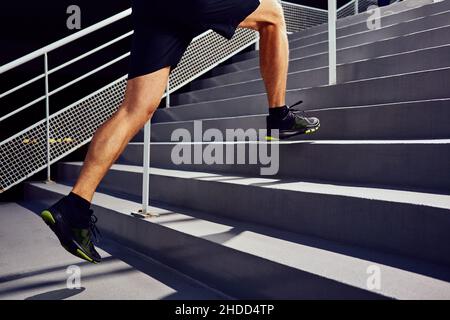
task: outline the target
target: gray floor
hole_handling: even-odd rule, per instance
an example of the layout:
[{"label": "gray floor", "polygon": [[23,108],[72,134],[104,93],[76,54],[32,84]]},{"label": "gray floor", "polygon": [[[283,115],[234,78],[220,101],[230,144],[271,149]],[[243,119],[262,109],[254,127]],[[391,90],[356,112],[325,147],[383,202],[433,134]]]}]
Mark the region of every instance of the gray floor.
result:
[{"label": "gray floor", "polygon": [[[34,212],[17,203],[0,203],[0,300],[7,299],[101,299],[150,299],[154,300],[167,299],[219,299],[224,298],[220,294],[167,267],[146,258],[107,239],[103,239],[100,252],[104,260],[100,265],[94,265],[85,263],[67,253],[59,244],[56,237]],[[68,290],[67,285],[67,268],[73,265],[80,267],[81,273],[81,289]]]}]

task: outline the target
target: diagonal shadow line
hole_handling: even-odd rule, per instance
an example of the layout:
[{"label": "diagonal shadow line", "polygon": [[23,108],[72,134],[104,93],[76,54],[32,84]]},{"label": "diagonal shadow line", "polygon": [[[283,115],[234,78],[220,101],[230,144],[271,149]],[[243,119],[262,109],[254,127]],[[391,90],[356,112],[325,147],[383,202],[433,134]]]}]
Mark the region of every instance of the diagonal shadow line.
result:
[{"label": "diagonal shadow line", "polygon": [[233,227],[233,228],[227,231],[222,232],[208,235],[202,237],[203,239],[211,241],[215,243],[225,244],[227,241],[231,240],[242,233],[246,231],[246,230],[241,228]]},{"label": "diagonal shadow line", "polygon": [[[54,272],[67,269],[71,264],[66,264],[68,265],[61,265],[48,268],[45,268],[22,273],[11,274],[3,276],[0,277],[0,284],[1,284],[25,278]],[[110,263],[118,260],[114,257],[107,257],[103,259],[102,260],[102,264],[105,263]],[[77,266],[95,266],[88,262],[79,262],[81,263],[76,263]]]},{"label": "diagonal shadow line", "polygon": [[[65,286],[66,279],[62,280],[52,280],[42,281],[32,284],[28,284],[19,286],[15,286],[11,288],[4,290],[0,291],[0,297],[13,293],[21,292],[22,291],[42,288],[54,286],[64,284]],[[129,273],[135,271],[132,267],[123,267],[125,268],[120,268],[113,271],[97,274],[87,275],[83,276],[83,280],[95,279],[99,279],[107,277],[114,275],[117,275]]]},{"label": "diagonal shadow line", "polygon": [[[186,284],[189,286],[200,287],[208,291],[212,289],[200,281],[198,281],[172,267],[161,262],[156,259],[141,252],[128,247],[127,244],[117,241],[113,239],[107,238],[100,246],[104,251],[118,258],[136,270],[149,276],[178,292],[178,296],[183,296],[183,300],[189,300],[193,299],[186,290]],[[208,295],[201,298],[202,300],[217,299],[219,296],[221,300],[230,298],[218,290],[214,292],[214,298]],[[185,284],[180,286],[180,283],[184,283]],[[168,299],[167,297],[163,299]]]},{"label": "diagonal shadow line", "polygon": [[27,300],[64,300],[79,294],[87,290],[83,287],[79,289],[65,289],[55,290],[39,294],[26,298],[24,299]]}]

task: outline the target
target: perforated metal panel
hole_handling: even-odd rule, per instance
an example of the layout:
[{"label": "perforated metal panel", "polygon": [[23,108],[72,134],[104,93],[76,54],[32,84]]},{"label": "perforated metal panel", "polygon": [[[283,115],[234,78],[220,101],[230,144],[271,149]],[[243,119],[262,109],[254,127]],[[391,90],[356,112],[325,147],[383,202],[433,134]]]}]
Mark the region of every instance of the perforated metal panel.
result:
[{"label": "perforated metal panel", "polygon": [[[68,107],[50,116],[50,155],[52,163],[56,162],[62,157],[82,146],[90,141],[97,128],[110,117],[117,109],[122,99],[126,83],[125,78],[122,78]],[[47,160],[46,122],[45,119],[26,130],[0,143],[0,188],[5,189],[41,170],[46,167]]]},{"label": "perforated metal panel", "polygon": [[284,2],[281,2],[282,5],[287,26],[287,32],[297,32],[318,25],[322,24],[327,22],[328,16],[327,11],[298,5]]},{"label": "perforated metal panel", "polygon": [[353,1],[340,8],[337,12],[337,17],[339,18],[343,18],[354,15],[356,12],[356,8],[355,1]]},{"label": "perforated metal panel", "polygon": [[170,91],[172,92],[183,86],[228,58],[256,42],[258,38],[258,33],[252,30],[244,29],[238,29],[233,38],[229,41],[216,33],[212,31],[208,31],[201,36],[194,39],[183,56],[181,61],[177,68],[174,69],[170,76]]}]

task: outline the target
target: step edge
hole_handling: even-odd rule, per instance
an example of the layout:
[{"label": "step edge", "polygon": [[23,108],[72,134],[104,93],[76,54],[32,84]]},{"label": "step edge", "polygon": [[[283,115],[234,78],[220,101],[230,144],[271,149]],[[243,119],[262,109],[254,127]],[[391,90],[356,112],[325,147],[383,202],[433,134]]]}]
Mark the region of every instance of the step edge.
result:
[{"label": "step edge", "polygon": [[[342,63],[338,63],[336,67],[348,67],[354,65],[365,63],[373,63],[377,60],[398,57],[406,55],[412,55],[426,52],[427,51],[437,50],[443,48],[450,48],[450,43],[446,44],[437,46],[426,47],[418,49],[407,51],[379,56],[365,59],[361,59],[349,62]],[[188,95],[194,93],[201,92],[205,92],[209,90],[237,85],[250,83],[264,80],[260,77],[253,79],[239,82],[235,82],[223,84],[215,85],[214,84],[205,88],[192,90],[187,92],[179,93],[174,94],[178,96]],[[309,72],[321,70],[328,69],[328,65],[326,65],[313,68],[297,70],[297,71],[288,72],[288,76]],[[228,75],[236,74],[240,73],[244,73],[258,69],[259,67],[242,71],[238,71],[225,74]],[[217,77],[220,77],[224,75],[217,76],[205,79],[201,79],[200,82],[209,80],[212,81]],[[423,69],[422,71],[429,71],[434,69]],[[304,58],[290,60],[293,61],[300,60]],[[369,78],[358,79],[358,80],[369,79]],[[394,75],[401,75],[400,74],[391,74]]]},{"label": "step edge", "polygon": [[[450,210],[450,195],[446,195],[426,192],[408,191],[395,189],[377,188],[353,186],[325,183],[307,182],[295,180],[274,178],[248,177],[240,175],[223,174],[197,171],[178,170],[150,167],[150,175],[169,177],[179,179],[201,181],[201,182],[244,186],[254,188],[263,188],[277,190],[287,192],[298,192],[310,194],[319,194],[323,196],[327,196],[342,197],[360,199],[368,201],[375,201],[388,202],[412,206],[423,206],[447,211]],[[109,170],[127,172],[133,174],[143,174],[143,166],[115,164]],[[61,165],[82,167],[82,162],[62,162]],[[241,178],[243,179],[226,181],[222,179],[215,181],[211,179],[216,178],[225,178]],[[256,181],[258,183],[271,183],[271,185],[255,186]],[[399,199],[400,196],[406,199]],[[277,182],[276,187],[274,182]]]},{"label": "step edge", "polygon": [[[427,70],[414,71],[400,74],[383,76],[355,80],[342,83],[338,83],[334,85],[326,84],[317,86],[313,86],[296,89],[287,89],[285,93],[290,93],[309,90],[313,89],[333,87],[335,88],[354,84],[372,82],[383,79],[392,79],[410,76],[417,75],[421,75],[429,73],[434,73],[442,71],[450,71],[450,66],[446,67],[438,68]],[[195,105],[210,104],[221,102],[230,101],[246,98],[257,97],[266,95],[266,93],[256,93],[229,98],[219,99],[207,101],[202,101],[184,104],[173,106],[169,109],[173,109],[183,107],[187,107]]]},{"label": "step edge", "polygon": [[[359,44],[337,49],[337,54],[341,51],[358,48],[362,46],[377,44],[387,41],[391,41],[410,36],[415,36],[415,35],[427,32],[434,31],[447,28],[450,28],[450,24],[447,25],[418,31],[401,35],[402,36],[395,36],[382,39],[375,41],[368,42],[364,42]],[[301,59],[310,58],[315,56],[328,54],[328,51],[316,53],[291,60],[290,61]],[[236,64],[254,61],[258,60],[260,58],[256,58],[250,59],[244,61],[233,63],[229,65],[218,67],[219,68],[226,68]],[[239,70],[233,72],[240,72],[249,70],[256,69],[255,67],[251,67],[251,68]],[[292,51],[296,51],[301,49],[304,47],[298,47],[290,49],[292,55]],[[223,75],[226,73],[218,75],[217,76]]]},{"label": "step edge", "polygon": [[[433,5],[435,3],[427,3],[427,4],[414,7],[407,8],[406,10],[402,10],[397,12],[393,12],[386,15],[382,15],[382,17],[380,18],[391,17],[411,11],[415,10],[419,10],[424,7],[429,5]],[[363,24],[366,22],[361,21],[353,23],[336,29],[340,30],[351,27],[361,24]],[[328,32],[328,30],[324,30],[320,32],[310,35],[304,36],[306,37],[296,38],[299,39],[304,39],[319,35],[319,34],[323,34]],[[337,20],[345,20],[343,19],[359,16],[366,14],[368,13],[366,12],[362,12],[357,15],[354,15],[346,17]],[[319,27],[322,25],[328,25],[328,23],[324,23],[315,27]],[[389,12],[387,9],[389,8],[387,6],[385,10]]]}]

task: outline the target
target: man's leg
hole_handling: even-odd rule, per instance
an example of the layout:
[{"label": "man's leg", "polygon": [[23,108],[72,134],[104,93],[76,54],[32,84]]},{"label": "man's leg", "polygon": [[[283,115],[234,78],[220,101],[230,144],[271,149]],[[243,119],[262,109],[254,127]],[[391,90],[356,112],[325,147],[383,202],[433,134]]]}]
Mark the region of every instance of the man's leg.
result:
[{"label": "man's leg", "polygon": [[[283,10],[280,3],[276,0],[261,0],[259,7],[242,22],[238,25],[243,28],[247,28],[255,30],[260,33],[260,62],[261,74],[264,81],[267,93],[269,105],[269,115],[267,119],[268,139],[277,138],[288,138],[300,134],[316,132],[320,126],[319,119],[312,117],[306,117],[304,114],[296,112],[286,106],[286,99],[287,79],[289,63],[289,47]],[[277,137],[272,136],[274,130],[278,130]]]},{"label": "man's leg", "polygon": [[101,262],[101,257],[98,253],[92,241],[96,236],[95,224],[97,220],[90,208],[93,195],[98,185],[112,165],[123,151],[126,145],[138,131],[152,116],[159,104],[167,83],[169,72],[169,66],[153,73],[128,81],[124,102],[116,113],[98,129],[90,145],[88,153],[78,180],[71,193],[41,213],[41,217],[56,235],[65,249],[74,255],[93,263]]},{"label": "man's leg", "polygon": [[264,80],[268,96],[269,104],[270,108],[285,106],[285,100],[289,59],[289,48],[283,11],[281,6],[277,0],[261,0],[260,6],[238,26],[240,27],[252,29],[260,32],[260,61],[261,73]]},{"label": "man's leg", "polygon": [[162,96],[166,87],[169,73],[169,66],[153,73],[140,77],[128,81],[124,102],[114,116],[102,125],[95,134],[91,143],[79,177],[72,191],[74,193],[88,201],[91,202],[95,191],[101,181],[107,172],[124,150],[128,143],[152,116],[159,104]]}]

